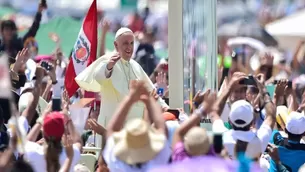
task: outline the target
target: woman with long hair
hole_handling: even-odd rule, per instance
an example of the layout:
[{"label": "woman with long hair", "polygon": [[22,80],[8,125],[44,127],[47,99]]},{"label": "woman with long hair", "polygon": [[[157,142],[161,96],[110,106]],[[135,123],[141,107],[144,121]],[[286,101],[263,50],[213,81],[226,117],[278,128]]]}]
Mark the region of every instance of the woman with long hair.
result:
[{"label": "woman with long hair", "polygon": [[53,172],[58,172],[64,164],[66,159],[68,158],[66,151],[64,151],[62,141],[63,136],[69,135],[67,136],[72,139],[73,143],[73,159],[71,165],[70,171],[78,162],[80,158],[80,154],[82,146],[81,142],[81,138],[75,130],[72,120],[67,120],[67,116],[60,112],[52,112],[44,116],[44,120],[38,119],[36,124],[33,128],[28,135],[28,140],[35,140],[42,126],[43,129],[43,136],[45,141],[42,146],[36,143],[29,141],[26,143],[25,150],[25,156],[36,172],[42,171]]}]

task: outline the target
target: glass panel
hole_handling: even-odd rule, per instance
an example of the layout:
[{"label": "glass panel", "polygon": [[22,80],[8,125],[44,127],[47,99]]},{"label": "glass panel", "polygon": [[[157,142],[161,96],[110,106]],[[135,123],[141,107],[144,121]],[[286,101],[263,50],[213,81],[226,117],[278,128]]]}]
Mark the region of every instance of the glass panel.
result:
[{"label": "glass panel", "polygon": [[[213,18],[213,13],[211,9],[211,3],[215,0],[183,0],[183,41],[184,73],[184,110],[189,111],[192,104],[192,98],[198,90],[203,90],[207,87],[211,87],[209,86],[212,85],[207,83],[216,83],[216,76],[210,71],[218,71],[213,68],[215,62],[207,57],[211,57],[212,54],[216,54],[216,52],[212,53],[210,52],[216,49],[211,48],[213,45],[209,44],[213,38],[212,37],[216,37],[216,33],[214,36],[210,31],[209,25],[211,25],[211,18]],[[217,42],[215,42],[214,46],[216,46]],[[208,50],[208,45],[211,47]],[[209,77],[206,75],[211,75]],[[216,63],[215,66],[216,69]]]}]

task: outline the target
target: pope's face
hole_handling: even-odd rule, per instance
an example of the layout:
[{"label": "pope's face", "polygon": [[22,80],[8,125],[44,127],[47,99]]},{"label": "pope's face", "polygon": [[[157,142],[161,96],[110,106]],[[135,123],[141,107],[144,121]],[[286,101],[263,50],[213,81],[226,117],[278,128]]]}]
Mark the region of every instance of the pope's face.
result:
[{"label": "pope's face", "polygon": [[127,32],[118,37],[118,38],[114,43],[116,49],[120,55],[123,59],[128,60],[130,59],[133,53],[134,45],[134,37],[133,33],[129,32]]}]

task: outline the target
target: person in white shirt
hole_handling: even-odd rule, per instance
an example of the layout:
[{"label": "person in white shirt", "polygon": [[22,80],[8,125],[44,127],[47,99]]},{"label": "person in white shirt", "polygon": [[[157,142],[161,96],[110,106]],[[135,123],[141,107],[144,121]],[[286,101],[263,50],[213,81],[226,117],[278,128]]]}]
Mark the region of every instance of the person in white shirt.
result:
[{"label": "person in white shirt", "polygon": [[233,103],[229,115],[229,121],[233,129],[229,130],[225,128],[223,121],[221,119],[219,114],[221,114],[225,103],[231,92],[242,87],[239,82],[247,77],[244,73],[236,72],[233,76],[226,90],[219,97],[214,105],[214,111],[210,114],[213,124],[213,131],[219,133],[223,133],[223,142],[224,146],[228,153],[231,158],[235,158],[236,154],[235,149],[237,144],[242,142],[248,144],[258,139],[261,145],[260,153],[263,153],[265,151],[272,133],[272,129],[275,123],[275,107],[272,102],[269,95],[265,88],[262,80],[259,81],[255,76],[257,86],[261,95],[261,102],[265,104],[266,113],[266,117],[262,125],[257,131],[253,131],[251,128],[253,124],[254,120],[253,108],[251,104],[245,100],[239,100]]},{"label": "person in white shirt", "polygon": [[[166,127],[165,122],[162,116],[161,107],[157,104],[155,99],[149,94],[148,90],[146,90],[145,81],[136,81],[131,84],[129,95],[122,101],[120,106],[109,123],[107,130],[107,139],[106,146],[103,153],[103,156],[107,164],[110,171],[121,172],[137,172],[148,171],[153,168],[160,165],[164,165],[169,162],[171,154],[171,150],[166,134]],[[128,112],[132,105],[138,101],[142,101],[146,106],[148,112],[149,120],[155,125],[153,126],[149,125],[145,120],[138,118],[129,121],[122,130],[122,128],[127,116]]]},{"label": "person in white shirt", "polygon": [[[71,120],[64,120],[64,114],[60,112],[51,112],[44,117],[43,121],[39,118],[33,128],[28,135],[28,140],[25,145],[25,157],[27,161],[31,164],[35,172],[48,171],[59,171],[61,167],[64,163],[67,157],[66,153],[63,149],[64,146],[61,141],[64,133],[68,132],[70,135],[67,135],[68,139],[70,136],[73,142],[73,159],[71,165],[70,171],[73,171],[74,166],[78,163],[80,159],[80,155],[82,147],[81,140],[79,136],[76,132]],[[42,126],[43,130],[43,133],[45,141],[44,145],[40,145],[30,140],[35,140]],[[66,127],[69,131],[64,131]]]}]

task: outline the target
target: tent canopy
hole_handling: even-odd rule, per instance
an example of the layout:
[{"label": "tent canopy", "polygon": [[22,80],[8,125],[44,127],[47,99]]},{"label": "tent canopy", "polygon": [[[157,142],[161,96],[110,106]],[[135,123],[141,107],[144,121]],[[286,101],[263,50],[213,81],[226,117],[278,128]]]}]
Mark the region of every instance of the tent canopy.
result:
[{"label": "tent canopy", "polygon": [[305,36],[305,26],[304,22],[305,18],[305,10],[296,13],[292,15],[286,17],[282,19],[278,20],[266,25],[266,30],[273,36],[277,39],[279,44],[282,48],[290,50],[294,50],[296,46],[300,40],[304,40]]}]

